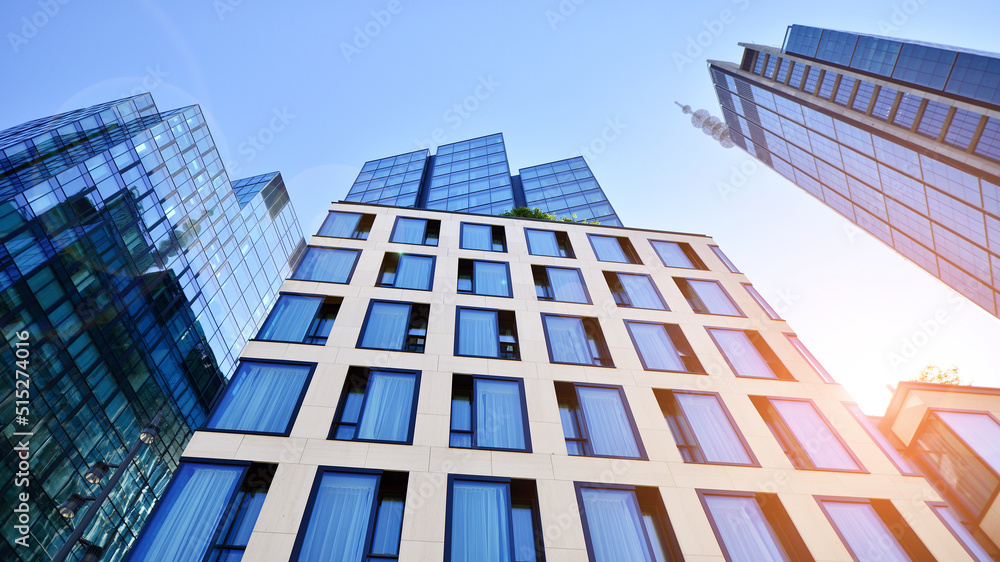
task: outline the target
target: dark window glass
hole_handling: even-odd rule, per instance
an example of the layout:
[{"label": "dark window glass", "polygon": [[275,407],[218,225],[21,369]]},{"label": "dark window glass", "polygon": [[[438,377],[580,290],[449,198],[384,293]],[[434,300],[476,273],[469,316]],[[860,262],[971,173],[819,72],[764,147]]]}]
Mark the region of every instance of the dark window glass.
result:
[{"label": "dark window glass", "polygon": [[572,247],[565,232],[561,232],[531,229],[525,229],[529,253],[535,255],[575,258]]},{"label": "dark window glass", "polygon": [[710,393],[675,391],[657,391],[656,396],[664,416],[670,427],[676,444],[685,462],[694,463],[711,463],[749,465],[757,465],[742,434],[733,422],[730,414],[717,393]]},{"label": "dark window glass", "polygon": [[506,244],[504,227],[500,225],[491,225],[468,223],[461,223],[461,241],[460,246],[464,249],[489,251],[502,252],[506,252]]},{"label": "dark window glass", "polygon": [[603,272],[606,280],[618,306],[623,307],[652,309],[659,310],[668,310],[651,277],[647,274],[634,274],[615,272]]},{"label": "dark window glass", "polygon": [[491,296],[512,297],[509,268],[508,264],[504,262],[497,262],[476,260],[460,259],[458,266],[458,292],[463,293]]},{"label": "dark window glass", "polygon": [[429,305],[386,301],[372,301],[369,306],[367,315],[357,347],[362,348],[394,350],[422,353],[426,336]]},{"label": "dark window glass", "polygon": [[453,381],[450,446],[454,447],[522,451],[530,451],[525,412],[523,382],[519,379],[455,375]]},{"label": "dark window glass", "polygon": [[594,318],[549,315],[543,313],[542,318],[551,362],[560,363],[580,364],[612,367],[613,363],[600,327],[598,320]]},{"label": "dark window glass", "polygon": [[544,300],[590,304],[590,298],[581,274],[580,270],[575,268],[563,268],[533,265],[532,272],[538,300]]},{"label": "dark window glass", "polygon": [[330,435],[331,439],[401,443],[412,442],[413,422],[419,385],[419,373],[411,371],[397,371],[349,367],[335,422]]},{"label": "dark window glass", "polygon": [[641,261],[635,251],[630,240],[626,237],[618,237],[588,234],[588,237],[599,261],[606,261],[624,263],[641,264]]},{"label": "dark window glass", "polygon": [[378,286],[420,290],[431,290],[435,261],[435,257],[422,255],[402,254],[387,252],[383,260],[378,279]]},{"label": "dark window glass", "polygon": [[631,413],[621,387],[578,384],[555,382],[556,391],[568,454],[576,456],[594,456],[628,458],[645,458],[645,452],[639,439]]},{"label": "dark window glass", "polygon": [[703,367],[695,355],[688,341],[678,325],[639,321],[625,320],[626,325],[644,368],[648,370],[655,370],[700,373],[704,373]]},{"label": "dark window glass", "polygon": [[340,238],[367,239],[375,216],[374,214],[366,214],[331,211],[320,228],[317,235]]},{"label": "dark window glass", "polygon": [[278,341],[296,343],[325,344],[340,307],[339,299],[297,295],[280,295],[267,319],[258,333],[256,339],[270,341]]},{"label": "dark window glass", "polygon": [[313,368],[308,365],[243,361],[227,387],[225,393],[207,422],[204,428],[231,432],[284,434],[289,431]]},{"label": "dark window glass", "polygon": [[489,357],[503,359],[519,359],[515,315],[513,311],[502,311],[459,307],[457,311],[456,330],[456,354],[464,356]]},{"label": "dark window glass", "polygon": [[297,280],[314,281],[345,284],[350,282],[353,271],[361,252],[360,250],[313,247],[307,247],[306,251],[294,274],[291,278]]},{"label": "dark window glass", "polygon": [[390,241],[397,243],[415,244],[422,245],[436,246],[438,242],[440,224],[440,220],[434,220],[402,217],[398,217],[396,221]]},{"label": "dark window glass", "polygon": [[865,471],[833,428],[809,400],[768,398],[760,396],[750,396],[751,400],[791,462],[796,468],[807,469],[817,469],[860,472]]}]

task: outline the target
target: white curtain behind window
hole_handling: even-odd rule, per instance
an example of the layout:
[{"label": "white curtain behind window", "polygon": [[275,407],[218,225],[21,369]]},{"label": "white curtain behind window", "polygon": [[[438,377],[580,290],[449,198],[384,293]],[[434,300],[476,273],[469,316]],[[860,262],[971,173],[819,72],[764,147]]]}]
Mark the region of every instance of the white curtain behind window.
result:
[{"label": "white curtain behind window", "polygon": [[284,433],[310,370],[306,365],[295,365],[243,362],[230,384],[207,424],[208,428],[248,432]]},{"label": "white curtain behind window", "polygon": [[481,447],[523,450],[525,448],[520,387],[519,382],[500,380],[475,378],[476,430],[477,445]]},{"label": "white curtain behind window", "polygon": [[458,309],[459,334],[458,353],[462,355],[468,355],[484,357],[499,357],[499,344],[497,312],[490,310]]},{"label": "white curtain behind window", "polygon": [[466,224],[462,224],[462,247],[467,249],[492,251],[492,228],[486,225]]},{"label": "white curtain behind window", "polygon": [[751,464],[751,460],[716,395],[674,393],[675,398],[683,411],[706,459],[711,462],[718,462],[738,464]]},{"label": "white curtain behind window", "polygon": [[311,297],[295,295],[280,295],[270,315],[258,334],[257,339],[264,340],[302,343],[310,325],[323,301],[321,297]]},{"label": "white curtain behind window", "polygon": [[732,330],[712,329],[711,333],[738,376],[761,378],[777,378],[766,361],[743,331]]},{"label": "white curtain behind window", "polygon": [[511,550],[508,490],[508,484],[499,482],[479,482],[460,480],[454,480],[452,492],[451,546],[451,562],[508,562],[512,559]]},{"label": "white curtain behind window", "polygon": [[594,364],[594,359],[588,344],[586,332],[581,318],[569,317],[544,316],[545,329],[549,339],[553,361],[558,362],[580,364]]},{"label": "white curtain behind window", "polygon": [[554,300],[564,302],[587,303],[588,299],[578,270],[573,269],[555,268],[546,268],[548,279],[554,295]]},{"label": "white curtain behind window", "polygon": [[652,245],[666,266],[670,267],[689,268],[695,267],[678,243],[658,241],[652,241]]},{"label": "white curtain behind window", "polygon": [[361,214],[337,212],[330,212],[319,231],[319,235],[324,236],[346,238],[352,238],[358,226],[361,216]]},{"label": "white curtain behind window", "polygon": [[618,389],[579,386],[577,390],[581,408],[586,422],[592,449],[596,455],[636,458],[640,456],[636,440]]},{"label": "white curtain behind window", "polygon": [[755,498],[749,497],[706,495],[704,499],[718,530],[719,534],[732,562],[787,562],[788,559],[769,526]]},{"label": "white curtain behind window", "polygon": [[716,281],[688,280],[687,282],[691,288],[698,296],[705,305],[708,311],[713,314],[737,316],[741,315],[739,311],[722,287]]},{"label": "white curtain behind window", "polygon": [[627,490],[583,488],[581,493],[592,546],[594,551],[595,562],[654,562],[645,531],[638,502],[633,491]]},{"label": "white curtain behind window", "polygon": [[620,243],[616,237],[591,235],[590,239],[595,250],[598,260],[625,263],[629,263],[630,261],[622,248]]},{"label": "white curtain behind window", "polygon": [[935,412],[956,434],[996,472],[1000,474],[1000,427],[997,423],[989,414],[969,412],[943,412]]},{"label": "white curtain behind window", "polygon": [[907,562],[911,560],[896,540],[872,506],[867,503],[824,501],[823,504],[827,512],[857,558],[863,562]]},{"label": "white curtain behind window", "polygon": [[633,307],[651,309],[664,310],[665,308],[661,298],[657,293],[649,277],[645,275],[636,275],[624,274],[618,273],[619,281],[629,298]]},{"label": "white curtain behind window", "polygon": [[365,403],[358,429],[358,439],[405,442],[408,436],[410,424],[415,382],[414,374],[379,371],[371,371],[368,380]]},{"label": "white curtain behind window", "polygon": [[410,313],[410,305],[402,303],[374,302],[372,307],[362,340],[361,347],[394,350],[402,350],[406,335]]},{"label": "white curtain behind window", "polygon": [[811,402],[792,400],[771,399],[771,403],[815,466],[819,468],[834,469],[857,470],[859,467],[831,429],[820,416]]},{"label": "white curtain behind window", "polygon": [[394,287],[398,288],[424,290],[429,290],[431,286],[431,274],[434,262],[432,257],[424,256],[401,255],[398,262]]},{"label": "white curtain behind window", "polygon": [[402,218],[397,219],[393,236],[391,241],[396,243],[423,244],[426,225],[426,220],[422,219]]},{"label": "white curtain behind window", "polygon": [[359,250],[345,250],[313,247],[309,246],[292,279],[336,283],[347,283],[352,269],[359,253]]},{"label": "white curtain behind window", "polygon": [[665,327],[661,324],[656,324],[633,322],[629,322],[628,327],[636,343],[640,354],[648,369],[674,371],[688,371],[668,334]]},{"label": "white curtain behind window", "polygon": [[534,255],[553,256],[560,256],[558,245],[556,239],[555,233],[550,231],[527,230],[527,236],[530,247],[530,253]]},{"label": "white curtain behind window", "polygon": [[482,295],[501,296],[510,296],[510,291],[507,276],[507,266],[503,263],[474,261],[473,264],[476,294]]},{"label": "white curtain behind window", "polygon": [[322,475],[322,480],[310,513],[302,546],[298,559],[305,561],[361,562],[365,555],[364,550],[368,524],[375,495],[377,479],[376,475],[327,472]]}]

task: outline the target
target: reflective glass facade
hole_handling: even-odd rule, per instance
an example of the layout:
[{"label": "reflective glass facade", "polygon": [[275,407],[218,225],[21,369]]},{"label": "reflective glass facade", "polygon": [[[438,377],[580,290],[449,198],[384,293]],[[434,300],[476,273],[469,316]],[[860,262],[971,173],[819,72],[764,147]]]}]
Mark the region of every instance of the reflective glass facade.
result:
[{"label": "reflective glass facade", "polygon": [[0,559],[9,560],[49,560],[62,545],[73,521],[62,518],[56,509],[70,494],[97,495],[99,488],[84,481],[83,473],[98,460],[117,464],[145,424],[163,407],[165,414],[158,440],[139,454],[83,537],[106,548],[101,560],[120,560],[177,467],[181,451],[195,429],[201,426],[235,366],[235,358],[265,316],[280,284],[304,248],[301,232],[279,173],[230,183],[199,106],[159,112],[148,93],[31,122],[0,132],[0,309],[5,377],[14,380],[16,333],[28,332],[31,390],[27,423],[15,425],[14,393],[2,397],[5,466],[17,467],[14,448],[23,438],[13,432],[30,433],[30,484],[15,486],[13,472],[3,472],[4,505],[15,505],[16,493],[29,493],[31,513],[29,549],[15,545],[14,512],[1,513]]},{"label": "reflective glass facade", "polygon": [[576,215],[577,220],[596,221],[606,225],[621,226],[621,222],[582,156],[521,169],[518,175],[511,175],[502,134],[491,135],[440,146],[434,156],[424,150],[367,162],[346,197],[347,201],[495,215],[520,206],[537,207],[561,217]]},{"label": "reflective glass facade", "polygon": [[[1000,314],[1000,150],[1000,121],[994,116],[1000,84],[988,71],[1000,56],[800,26],[791,26],[783,50],[748,44],[741,65],[712,61],[709,69],[733,142],[993,314]],[[975,85],[953,85],[960,60],[976,56],[978,73],[966,80]],[[804,68],[797,81],[767,73],[768,61]]]}]

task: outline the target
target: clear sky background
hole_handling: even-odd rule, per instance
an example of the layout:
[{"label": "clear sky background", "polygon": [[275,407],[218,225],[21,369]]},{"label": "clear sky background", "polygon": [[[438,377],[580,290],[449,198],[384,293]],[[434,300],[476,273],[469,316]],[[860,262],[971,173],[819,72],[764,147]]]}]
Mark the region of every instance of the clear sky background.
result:
[{"label": "clear sky background", "polygon": [[0,80],[0,130],[36,118],[150,90],[161,110],[200,103],[232,179],[281,170],[306,236],[316,230],[330,201],[343,198],[364,161],[496,132],[504,133],[511,170],[583,153],[626,226],[710,234],[773,304],[836,379],[844,384],[868,413],[881,415],[890,395],[885,385],[916,375],[924,364],[957,365],[963,378],[984,386],[1000,386],[1000,322],[737,148],[726,150],[691,126],[673,100],[721,115],[706,68],[705,59],[740,61],[740,41],[780,46],[787,26],[796,23],[1000,52],[996,4],[990,1],[854,0],[833,2],[713,0],[699,2],[560,0],[459,3],[395,1],[348,2],[235,0],[112,0],[86,3],[80,0],[4,0],[0,9]]}]

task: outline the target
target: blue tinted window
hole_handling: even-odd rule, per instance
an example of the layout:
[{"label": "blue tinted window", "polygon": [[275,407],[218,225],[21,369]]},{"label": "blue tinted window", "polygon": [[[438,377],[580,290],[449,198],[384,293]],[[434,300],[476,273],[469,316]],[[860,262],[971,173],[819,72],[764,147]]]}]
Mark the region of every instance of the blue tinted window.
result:
[{"label": "blue tinted window", "polygon": [[506,245],[504,227],[499,225],[493,225],[466,223],[461,223],[461,248],[465,249],[504,252],[506,251]]},{"label": "blue tinted window", "polygon": [[960,108],[956,108],[944,140],[947,143],[958,147],[964,150],[969,146],[976,130],[982,117],[980,114]]},{"label": "blue tinted window", "polygon": [[378,284],[382,286],[389,286],[403,289],[430,290],[432,286],[435,256],[387,253],[383,261]]},{"label": "blue tinted window", "polygon": [[581,364],[603,366],[613,366],[601,329],[596,318],[567,317],[544,314],[542,316],[551,361],[557,363]]},{"label": "blue tinted window", "polygon": [[525,229],[529,252],[531,255],[537,255],[559,257],[574,257],[573,251],[565,232],[558,232],[543,230]]},{"label": "blue tinted window", "polygon": [[536,289],[536,294],[539,300],[549,300],[562,302],[591,303],[581,273],[579,269],[538,266],[532,266],[532,270]]},{"label": "blue tinted window", "polygon": [[996,118],[990,117],[987,121],[982,134],[976,146],[975,151],[977,154],[1000,161],[1000,121]]},{"label": "blue tinted window", "polygon": [[956,60],[945,91],[977,100],[1000,105],[1000,59],[965,53],[959,53]]},{"label": "blue tinted window", "polygon": [[412,439],[413,419],[417,399],[418,373],[406,371],[371,370],[353,367],[349,370],[338,410],[338,416],[331,433],[333,439],[407,443]]},{"label": "blue tinted window", "polygon": [[517,336],[514,312],[481,309],[463,308],[457,308],[457,331],[456,354],[467,356],[490,357],[505,359],[518,359]]},{"label": "blue tinted window", "polygon": [[451,433],[451,446],[458,447],[526,451],[528,443],[525,422],[522,380],[456,375],[453,382]]},{"label": "blue tinted window", "polygon": [[816,58],[825,61],[840,65],[847,66],[850,62],[854,51],[858,36],[853,34],[829,30],[823,30],[822,36],[819,42],[816,54]]},{"label": "blue tinted window", "polygon": [[311,366],[274,363],[264,363],[243,361],[228,386],[225,394],[206,424],[206,428],[247,433],[270,433],[281,434],[287,432],[311,371]]},{"label": "blue tinted window", "polygon": [[390,242],[400,243],[424,245],[436,246],[438,242],[438,237],[440,221],[434,220],[412,218],[402,217],[398,217],[394,226],[394,230]]},{"label": "blue tinted window", "polygon": [[924,111],[917,129],[917,133],[936,139],[940,133],[948,112],[948,106],[936,101],[928,100]]},{"label": "blue tinted window", "polygon": [[682,372],[704,372],[702,365],[698,360],[683,333],[677,325],[626,320],[626,325],[638,353],[644,369],[649,370],[677,371]]},{"label": "blue tinted window", "polygon": [[634,423],[621,387],[577,384],[556,382],[556,392],[569,454],[577,456],[598,456],[628,458],[644,458],[645,454],[634,428]]},{"label": "blue tinted window", "polygon": [[874,92],[875,86],[869,82],[865,81],[860,81],[855,98],[850,108],[863,113],[866,113]]},{"label": "blue tinted window", "polygon": [[935,89],[943,89],[951,67],[957,57],[955,52],[922,45],[910,44],[904,44],[901,49],[892,78]]},{"label": "blue tinted window", "polygon": [[889,77],[900,51],[902,43],[882,38],[860,36],[849,67]]},{"label": "blue tinted window", "polygon": [[879,91],[871,115],[883,121],[887,121],[893,105],[898,94],[897,90],[884,86]]},{"label": "blue tinted window", "polygon": [[292,278],[298,280],[327,282],[334,283],[349,283],[361,250],[338,249],[315,247],[308,247]]},{"label": "blue tinted window", "polygon": [[613,294],[617,305],[623,307],[639,308],[661,310],[667,310],[666,305],[654,284],[651,277],[647,274],[632,274],[617,272],[605,272],[605,277]]},{"label": "blue tinted window", "polygon": [[857,80],[853,77],[844,75],[842,76],[835,96],[833,100],[835,103],[846,106],[850,98],[854,85]]},{"label": "blue tinted window", "polygon": [[318,235],[325,236],[343,238],[367,239],[370,230],[374,215],[363,215],[360,213],[352,213],[331,211],[319,230]]},{"label": "blue tinted window", "polygon": [[807,57],[814,57],[823,31],[822,29],[797,25],[793,25],[790,30],[784,48],[786,52],[797,54]]},{"label": "blue tinted window", "polygon": [[619,237],[588,234],[588,237],[593,247],[598,260],[621,263],[641,263],[631,243],[627,237]]},{"label": "blue tinted window", "polygon": [[911,128],[915,120],[922,98],[909,93],[904,93],[902,97],[895,115],[893,119],[894,124],[907,129]]},{"label": "blue tinted window", "polygon": [[675,278],[675,282],[691,307],[695,312],[702,313],[732,316],[744,316],[725,290],[718,281]]},{"label": "blue tinted window", "polygon": [[298,295],[280,295],[271,312],[258,334],[256,339],[297,343],[325,343],[336,316],[338,305],[324,307],[324,298]]},{"label": "blue tinted window", "polygon": [[511,290],[509,267],[507,263],[475,260],[459,260],[458,281],[457,292],[491,296],[512,297]]}]

